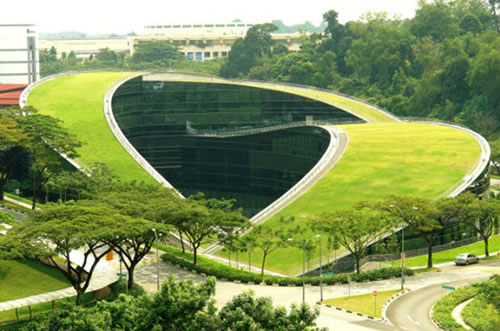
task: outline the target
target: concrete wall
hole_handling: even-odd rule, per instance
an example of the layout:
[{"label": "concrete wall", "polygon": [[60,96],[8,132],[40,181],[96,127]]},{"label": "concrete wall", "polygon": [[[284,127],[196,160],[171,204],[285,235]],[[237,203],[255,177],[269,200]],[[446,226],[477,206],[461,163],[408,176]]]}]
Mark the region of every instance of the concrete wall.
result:
[{"label": "concrete wall", "polygon": [[39,68],[38,39],[34,25],[24,24],[0,25],[0,83],[11,84],[29,84],[39,79]]}]

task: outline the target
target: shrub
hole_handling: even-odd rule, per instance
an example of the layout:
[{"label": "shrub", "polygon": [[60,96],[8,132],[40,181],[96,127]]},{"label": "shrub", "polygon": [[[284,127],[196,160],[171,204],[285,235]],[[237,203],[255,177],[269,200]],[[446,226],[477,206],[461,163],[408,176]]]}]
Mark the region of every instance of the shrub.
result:
[{"label": "shrub", "polygon": [[437,302],[434,306],[433,310],[434,314],[434,320],[438,323],[440,327],[446,330],[455,331],[467,330],[459,324],[454,319],[451,314],[454,308],[459,304],[475,296],[478,292],[478,286],[471,285],[456,290],[448,294],[442,299]]},{"label": "shrub", "polygon": [[[214,276],[218,279],[226,279],[230,281],[261,283],[263,280],[265,284],[270,285],[276,284],[282,286],[294,285],[295,286],[301,286],[303,281],[301,277],[288,277],[286,278],[266,275],[263,277],[259,274],[233,268],[212,260],[199,256],[197,265],[191,263],[192,255],[188,253],[183,254],[180,250],[167,246],[160,246],[162,250],[167,251],[161,257],[164,261],[181,266],[189,270],[208,275]],[[401,269],[393,267],[386,268],[364,272],[359,274],[351,273],[351,281],[356,282],[380,280],[398,277],[401,275]],[[333,276],[323,277],[323,284],[327,285],[340,284],[347,284],[347,274],[338,274]],[[305,277],[304,283],[316,286],[320,286],[320,279],[318,275],[315,277]],[[405,275],[411,276],[415,273],[410,269],[405,269]]]}]

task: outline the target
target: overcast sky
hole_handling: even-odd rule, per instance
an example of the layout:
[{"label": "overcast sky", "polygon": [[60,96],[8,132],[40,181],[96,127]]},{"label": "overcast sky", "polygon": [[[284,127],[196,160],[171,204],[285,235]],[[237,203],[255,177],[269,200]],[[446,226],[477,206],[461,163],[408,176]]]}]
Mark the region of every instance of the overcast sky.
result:
[{"label": "overcast sky", "polygon": [[410,17],[414,16],[417,0],[133,0],[15,0],[11,1],[1,0],[0,24],[25,23],[36,23],[39,32],[79,31],[89,33],[127,33],[133,31],[141,33],[144,25],[155,24],[224,22],[229,22],[237,18],[249,23],[258,23],[269,22],[275,19],[281,19],[285,24],[290,25],[310,21],[316,25],[321,23],[323,13],[331,9],[338,11],[341,23],[356,19],[362,14],[369,11],[386,11],[392,14],[399,14],[403,17]]}]

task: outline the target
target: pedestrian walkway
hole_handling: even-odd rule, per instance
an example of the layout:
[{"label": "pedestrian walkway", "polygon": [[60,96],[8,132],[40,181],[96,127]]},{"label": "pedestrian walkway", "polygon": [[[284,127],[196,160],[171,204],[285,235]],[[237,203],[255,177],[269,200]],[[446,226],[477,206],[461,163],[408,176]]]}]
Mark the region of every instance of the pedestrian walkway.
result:
[{"label": "pedestrian walkway", "polygon": [[[33,208],[32,207],[31,205],[14,199],[7,196],[4,196],[4,200],[12,203],[23,207],[29,209]],[[38,209],[40,208],[35,208]]]}]

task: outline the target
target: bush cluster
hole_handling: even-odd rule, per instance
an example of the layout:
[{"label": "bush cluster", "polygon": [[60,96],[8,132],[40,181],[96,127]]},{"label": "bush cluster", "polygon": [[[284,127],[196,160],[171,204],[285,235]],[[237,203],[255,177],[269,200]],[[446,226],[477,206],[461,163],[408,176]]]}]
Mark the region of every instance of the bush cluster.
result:
[{"label": "bush cluster", "polygon": [[436,303],[433,309],[434,315],[434,319],[439,325],[442,329],[454,331],[461,331],[466,329],[456,322],[452,316],[452,312],[455,307],[461,303],[475,296],[478,292],[478,286],[471,285],[456,290],[450,293]]},{"label": "bush cluster", "polygon": [[[232,268],[216,262],[208,263],[201,259],[199,260],[197,265],[173,253],[166,252],[160,257],[165,261],[198,273],[208,275],[215,276],[216,278],[231,281],[238,281],[244,283],[254,283],[259,284],[263,282],[267,285],[292,286],[301,286],[303,281],[302,277],[282,277],[266,275],[262,276],[259,274]],[[351,277],[351,281],[355,282],[372,281],[400,277],[401,273],[401,268],[388,267],[376,270],[369,271],[358,274],[354,273],[348,274],[338,274],[331,276],[323,277],[323,284],[329,285],[338,284],[346,284],[349,274]],[[304,283],[319,287],[320,281],[320,276],[313,277],[304,277]],[[410,276],[414,274],[413,270],[409,269],[405,269],[405,275]]]}]

